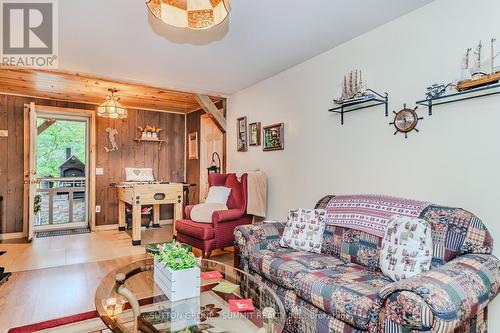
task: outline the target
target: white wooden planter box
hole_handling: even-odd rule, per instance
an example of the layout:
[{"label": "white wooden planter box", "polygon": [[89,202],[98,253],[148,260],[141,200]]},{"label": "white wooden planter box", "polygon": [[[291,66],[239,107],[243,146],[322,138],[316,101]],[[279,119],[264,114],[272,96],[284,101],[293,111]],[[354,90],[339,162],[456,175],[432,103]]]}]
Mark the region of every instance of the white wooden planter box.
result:
[{"label": "white wooden planter box", "polygon": [[169,325],[171,332],[175,332],[196,325],[200,323],[200,297],[194,297],[196,298],[191,298],[174,302],[171,302],[171,307],[169,311],[170,321]]},{"label": "white wooden planter box", "polygon": [[172,302],[200,296],[200,268],[196,266],[190,269],[178,270],[177,271],[165,266],[164,264],[159,262],[155,258],[154,263],[154,281],[169,299]]}]

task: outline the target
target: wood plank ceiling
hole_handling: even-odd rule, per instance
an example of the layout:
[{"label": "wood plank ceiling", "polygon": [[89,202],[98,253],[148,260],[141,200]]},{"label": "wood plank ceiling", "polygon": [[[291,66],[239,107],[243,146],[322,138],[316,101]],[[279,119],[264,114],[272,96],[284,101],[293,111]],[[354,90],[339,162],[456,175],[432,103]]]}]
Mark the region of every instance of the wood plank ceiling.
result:
[{"label": "wood plank ceiling", "polygon": [[[112,88],[119,89],[116,95],[120,97],[120,101],[125,107],[179,113],[188,113],[200,109],[200,105],[194,97],[194,93],[184,92],[152,87],[141,84],[119,81],[82,74],[58,70],[36,69],[7,66],[0,66],[0,94],[7,94],[27,96],[58,100],[94,104],[98,105],[104,102],[105,96],[109,94],[108,89]],[[215,103],[220,102],[223,98],[210,96],[211,100]]]}]

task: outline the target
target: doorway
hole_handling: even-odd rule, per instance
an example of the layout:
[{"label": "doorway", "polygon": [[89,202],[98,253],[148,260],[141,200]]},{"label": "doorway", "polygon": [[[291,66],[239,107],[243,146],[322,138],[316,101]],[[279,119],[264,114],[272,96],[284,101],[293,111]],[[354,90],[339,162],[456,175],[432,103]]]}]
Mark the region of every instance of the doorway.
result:
[{"label": "doorway", "polygon": [[93,226],[93,204],[94,200],[93,189],[93,156],[94,116],[92,111],[36,106],[32,102],[25,113],[29,120],[24,122],[29,128],[29,134],[26,139],[25,147],[28,163],[25,162],[25,183],[28,187],[25,191],[28,212],[24,214],[27,218],[28,239],[36,232],[87,228]]},{"label": "doorway", "polygon": [[207,115],[202,115],[200,121],[200,174],[199,201],[200,203],[204,202],[208,192],[208,175],[207,168],[212,165],[212,156],[215,151],[219,154],[221,163],[220,168],[221,172],[225,170],[223,164],[225,160],[224,155],[224,135],[211,118]]}]

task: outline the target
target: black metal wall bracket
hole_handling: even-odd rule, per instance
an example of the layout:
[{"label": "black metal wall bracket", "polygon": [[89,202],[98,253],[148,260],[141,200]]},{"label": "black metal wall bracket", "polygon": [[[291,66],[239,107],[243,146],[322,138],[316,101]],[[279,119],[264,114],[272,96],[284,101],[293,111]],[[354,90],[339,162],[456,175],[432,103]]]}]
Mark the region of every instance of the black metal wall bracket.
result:
[{"label": "black metal wall bracket", "polygon": [[373,98],[369,98],[357,101],[347,102],[338,105],[338,106],[328,110],[330,112],[339,113],[341,116],[341,125],[345,124],[344,123],[344,114],[355,111],[376,106],[383,105],[385,106],[385,116],[388,117],[388,94],[384,92],[384,95],[380,94],[375,91],[371,89],[366,90],[374,94]]},{"label": "black metal wall bracket", "polygon": [[416,104],[421,105],[428,107],[428,114],[430,117],[433,113],[433,107],[439,105],[447,104],[476,98],[494,95],[500,94],[500,84],[495,84],[472,89],[450,94],[428,99],[417,101]]}]

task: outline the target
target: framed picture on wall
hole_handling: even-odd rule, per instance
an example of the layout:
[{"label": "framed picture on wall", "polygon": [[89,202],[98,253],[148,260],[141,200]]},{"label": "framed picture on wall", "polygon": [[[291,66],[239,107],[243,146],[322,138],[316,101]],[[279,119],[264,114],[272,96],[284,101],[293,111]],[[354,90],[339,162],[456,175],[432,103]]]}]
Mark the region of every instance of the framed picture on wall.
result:
[{"label": "framed picture on wall", "polygon": [[248,149],[248,138],[247,123],[247,119],[246,117],[242,117],[237,119],[237,151],[242,152],[246,152]]},{"label": "framed picture on wall", "polygon": [[252,146],[257,146],[261,145],[261,123],[259,122],[249,123],[249,145]]},{"label": "framed picture on wall", "polygon": [[284,123],[280,123],[272,125],[266,126],[263,129],[263,151],[267,151],[282,150],[284,149]]},{"label": "framed picture on wall", "polygon": [[198,132],[192,132],[188,134],[188,158],[191,160],[195,160],[199,158],[198,149]]}]

